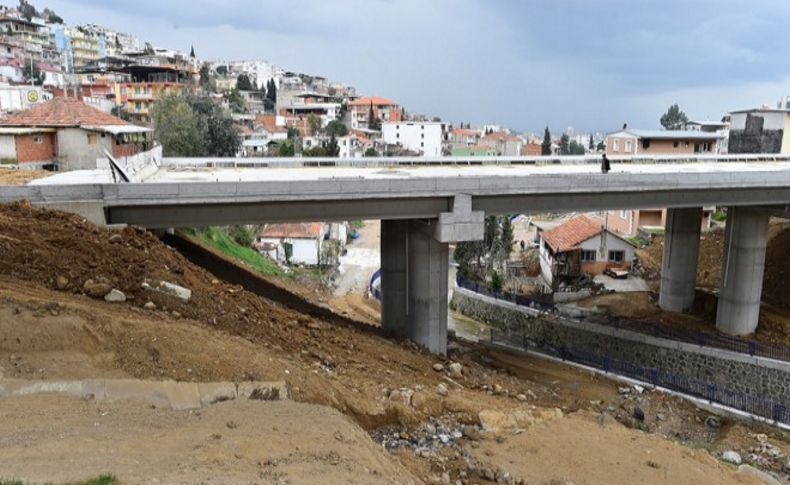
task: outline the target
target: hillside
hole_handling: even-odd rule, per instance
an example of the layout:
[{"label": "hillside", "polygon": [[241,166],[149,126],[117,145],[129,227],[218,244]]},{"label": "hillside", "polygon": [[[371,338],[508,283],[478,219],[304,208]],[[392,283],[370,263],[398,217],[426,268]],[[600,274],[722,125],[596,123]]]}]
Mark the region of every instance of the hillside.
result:
[{"label": "hillside", "polygon": [[[198,411],[183,412],[155,409],[144,403],[87,401],[59,396],[28,396],[4,399],[0,408],[2,473],[38,481],[79,479],[75,474],[115,473],[124,484],[156,479],[170,483],[194,483],[198,476],[210,482],[369,483],[449,482],[492,483],[505,474],[534,483],[571,480],[580,483],[630,483],[635,476],[647,483],[663,483],[666,477],[693,477],[697,483],[759,483],[746,472],[720,463],[705,450],[691,450],[682,444],[702,443],[715,454],[727,449],[746,450],[755,443],[755,429],[730,421],[713,435],[704,424],[707,414],[678,399],[651,392],[623,395],[616,383],[560,365],[452,341],[448,359],[428,355],[411,343],[386,340],[374,330],[331,324],[282,307],[212,276],[145,231],[131,227],[119,231],[96,227],[79,217],[17,203],[0,208],[0,378],[51,379],[125,378],[207,381],[284,380],[294,402],[262,403],[263,411],[243,401],[224,402]],[[142,287],[162,280],[189,288],[193,293],[189,303]],[[605,463],[589,459],[589,446],[606,447],[611,475],[592,473]],[[109,303],[101,299],[101,284],[125,292],[126,302]],[[637,404],[645,410],[644,432],[633,430],[632,410]],[[765,428],[776,445],[789,447],[787,437]],[[540,444],[540,453],[513,454],[532,442]],[[762,466],[780,470],[783,463],[773,461]],[[392,453],[382,453],[381,442]]]}]

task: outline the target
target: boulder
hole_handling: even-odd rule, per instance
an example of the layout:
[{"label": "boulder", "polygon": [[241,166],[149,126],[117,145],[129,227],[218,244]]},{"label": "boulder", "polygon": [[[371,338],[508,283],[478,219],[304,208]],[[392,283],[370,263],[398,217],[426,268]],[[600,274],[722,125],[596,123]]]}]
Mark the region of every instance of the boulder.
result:
[{"label": "boulder", "polygon": [[69,279],[64,276],[61,275],[56,278],[56,286],[58,290],[63,290],[67,288],[69,284]]},{"label": "boulder", "polygon": [[722,453],[721,458],[724,461],[735,465],[739,465],[743,462],[740,454],[732,450],[729,450]]},{"label": "boulder", "polygon": [[463,365],[457,362],[454,362],[449,365],[449,372],[451,377],[459,379],[463,377]]},{"label": "boulder", "polygon": [[439,383],[436,387],[436,392],[441,396],[447,396],[448,394],[448,389],[446,385],[442,383]]},{"label": "boulder", "polygon": [[83,288],[84,293],[92,297],[97,298],[102,298],[109,293],[112,289],[111,285],[107,283],[99,282],[95,282],[91,278],[84,283]]},{"label": "boulder", "polygon": [[434,363],[432,367],[434,371],[438,372],[442,372],[444,370],[444,366],[440,363]]},{"label": "boulder", "polygon": [[126,302],[126,295],[118,289],[113,289],[104,296],[105,301],[110,302]]}]

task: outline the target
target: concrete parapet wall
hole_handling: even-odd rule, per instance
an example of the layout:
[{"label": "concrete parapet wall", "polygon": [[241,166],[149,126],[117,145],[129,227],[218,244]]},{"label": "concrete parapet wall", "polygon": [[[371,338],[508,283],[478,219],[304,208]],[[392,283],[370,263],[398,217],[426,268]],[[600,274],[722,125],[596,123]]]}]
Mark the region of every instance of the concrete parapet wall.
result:
[{"label": "concrete parapet wall", "polygon": [[130,379],[93,379],[77,381],[34,381],[18,379],[2,379],[0,383],[0,398],[43,393],[61,393],[88,399],[94,399],[104,401],[127,400],[141,400],[160,407],[169,407],[175,410],[197,409],[219,402],[238,399],[266,400],[270,401],[288,399],[285,382],[244,382],[238,383],[228,382],[204,383],[165,381],[149,381]]},{"label": "concrete parapet wall", "polygon": [[465,315],[506,331],[525,334],[527,338],[541,345],[549,345],[555,347],[567,346],[683,376],[707,382],[732,390],[790,404],[790,363],[715,348],[699,346],[607,326],[552,317],[528,308],[520,307],[512,303],[494,299],[463,289],[455,288],[451,304],[455,310]]}]

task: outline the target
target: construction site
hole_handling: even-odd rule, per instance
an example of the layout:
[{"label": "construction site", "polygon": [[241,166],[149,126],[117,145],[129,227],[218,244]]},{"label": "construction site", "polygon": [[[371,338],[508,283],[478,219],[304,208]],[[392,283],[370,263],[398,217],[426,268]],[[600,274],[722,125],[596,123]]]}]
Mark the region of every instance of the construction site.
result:
[{"label": "construction site", "polygon": [[[179,243],[135,226],[113,229],[97,226],[79,216],[17,202],[0,207],[0,483],[84,483],[96,476],[112,476],[112,483],[321,483],[564,484],[663,483],[738,484],[790,483],[790,435],[786,429],[746,416],[739,416],[669,393],[579,367],[451,335],[446,356],[438,356],[409,341],[389,338],[376,323],[376,304],[358,295],[343,297],[277,277],[267,277],[188,237]],[[776,225],[768,255],[765,292],[768,302],[757,338],[787,344],[785,266],[789,232]],[[654,303],[605,295],[580,305],[607,306],[610,313],[661,319]],[[699,265],[700,281],[715,281],[716,250],[702,251],[711,262]],[[660,265],[660,238],[643,249],[644,266]],[[715,234],[706,236],[702,243],[721,247]]]}]

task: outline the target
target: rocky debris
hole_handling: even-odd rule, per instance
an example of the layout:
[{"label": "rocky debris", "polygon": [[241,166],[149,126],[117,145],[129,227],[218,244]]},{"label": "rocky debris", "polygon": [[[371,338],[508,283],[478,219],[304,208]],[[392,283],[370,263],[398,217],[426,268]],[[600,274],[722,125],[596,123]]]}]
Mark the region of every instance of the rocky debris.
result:
[{"label": "rocky debris", "polygon": [[764,471],[756,469],[752,466],[745,464],[743,464],[738,467],[737,475],[743,475],[752,477],[767,485],[782,485],[782,483],[770,474]]},{"label": "rocky debris", "polygon": [[721,458],[724,461],[732,464],[739,465],[742,463],[742,459],[739,453],[729,450],[722,453]]},{"label": "rocky debris", "polygon": [[517,394],[516,399],[522,402],[526,402],[527,400],[527,396],[524,394]]},{"label": "rocky debris", "polygon": [[126,295],[118,289],[112,288],[104,297],[105,301],[110,302],[126,302]]},{"label": "rocky debris", "polygon": [[432,365],[434,371],[439,372],[443,372],[444,370],[444,366],[440,363],[436,363]]},{"label": "rocky debris", "polygon": [[560,418],[564,415],[561,410],[556,408],[538,408],[532,407],[528,409],[519,410],[509,413],[493,410],[484,410],[479,412],[478,417],[482,429],[487,432],[498,432],[506,430],[519,429],[524,429],[534,424],[556,418]]},{"label": "rocky debris", "polygon": [[92,279],[88,279],[83,285],[83,289],[84,293],[94,298],[104,298],[113,288],[109,283],[103,282],[97,282]]},{"label": "rocky debris", "polygon": [[142,288],[146,290],[155,291],[174,297],[184,302],[189,302],[192,296],[192,292],[190,289],[165,281],[161,281],[154,286],[153,286],[147,282],[142,282]]},{"label": "rocky debris", "polygon": [[780,447],[770,443],[766,434],[758,433],[753,435],[758,444],[749,448],[749,454],[747,457],[747,461],[762,468],[781,470],[786,467],[786,458]]},{"label": "rocky debris", "polygon": [[639,407],[638,406],[634,408],[633,413],[632,413],[634,418],[642,423],[645,419],[645,414],[643,410]]},{"label": "rocky debris", "polygon": [[421,455],[428,454],[439,449],[453,447],[457,444],[459,439],[465,436],[464,431],[466,427],[456,422],[440,420],[431,417],[428,421],[410,429],[389,426],[373,430],[370,434],[374,441],[381,444],[389,450],[407,447],[413,449],[416,454]]},{"label": "rocky debris", "polygon": [[446,385],[442,383],[439,383],[436,387],[436,392],[441,396],[447,396],[448,394],[448,389]]},{"label": "rocky debris", "polygon": [[62,275],[59,275],[56,279],[56,288],[59,290],[64,290],[68,287],[69,283],[69,279]]},{"label": "rocky debris", "polygon": [[113,233],[108,239],[109,242],[113,244],[117,244],[122,242],[123,238],[121,234],[119,233]]},{"label": "rocky debris", "polygon": [[411,406],[414,393],[414,391],[408,388],[392,389],[388,395],[388,399],[393,402],[399,402],[407,406]]},{"label": "rocky debris", "polygon": [[144,308],[147,310],[156,310],[157,307],[155,303],[151,301],[149,301],[144,304]]}]

